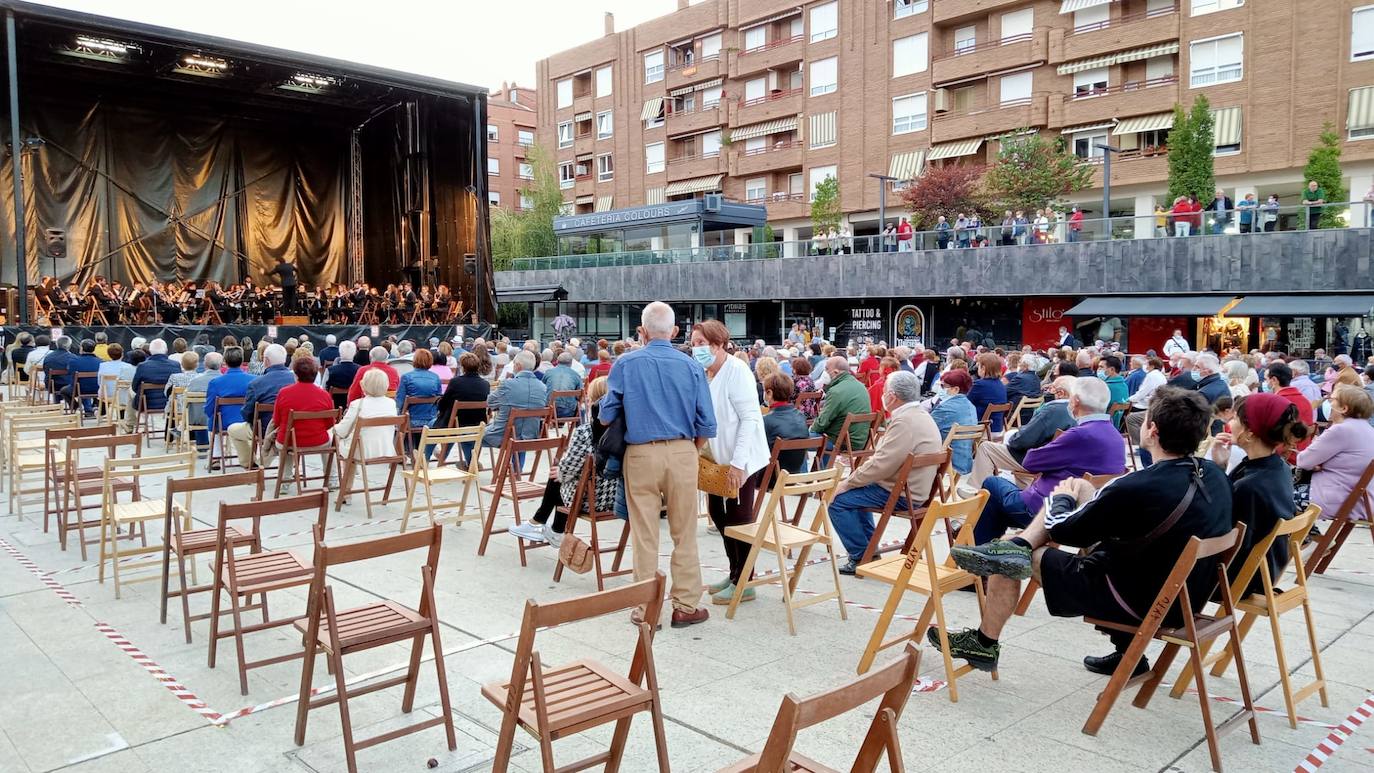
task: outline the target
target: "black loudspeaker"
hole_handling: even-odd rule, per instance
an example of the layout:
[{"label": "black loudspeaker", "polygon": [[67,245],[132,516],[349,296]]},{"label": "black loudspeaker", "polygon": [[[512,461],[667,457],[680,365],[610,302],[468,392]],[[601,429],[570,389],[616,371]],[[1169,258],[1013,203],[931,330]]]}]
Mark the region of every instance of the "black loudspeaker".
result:
[{"label": "black loudspeaker", "polygon": [[475,254],[471,253],[464,253],[464,271],[470,276],[475,276],[477,272],[477,258]]},{"label": "black loudspeaker", "polygon": [[44,230],[44,255],[51,258],[60,259],[66,258],[67,254],[66,247],[66,234],[64,229],[49,228]]}]

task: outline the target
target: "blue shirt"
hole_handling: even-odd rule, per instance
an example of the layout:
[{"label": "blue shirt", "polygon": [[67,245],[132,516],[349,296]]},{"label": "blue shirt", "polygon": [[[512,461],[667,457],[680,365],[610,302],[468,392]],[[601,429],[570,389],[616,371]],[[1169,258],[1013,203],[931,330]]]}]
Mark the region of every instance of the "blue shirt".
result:
[{"label": "blue shirt", "polygon": [[[398,413],[404,408],[406,397],[424,398],[440,396],[443,388],[439,376],[428,369],[415,369],[402,376],[399,382],[395,397]],[[437,404],[413,404],[409,410],[410,428],[417,432],[424,427],[432,426],[437,413]]]},{"label": "blue shirt", "polygon": [[284,365],[274,365],[265,369],[263,374],[252,379],[248,386],[244,395],[245,399],[241,421],[251,421],[254,417],[257,404],[274,404],[278,393],[284,387],[297,382],[293,372]]},{"label": "blue shirt", "polygon": [[[574,391],[582,388],[582,377],[568,365],[558,365],[543,374],[543,380],[551,394],[554,391]],[[575,415],[577,411],[577,400],[569,397],[559,397],[556,402],[556,415],[560,417],[569,417]]]},{"label": "blue shirt", "polygon": [[608,394],[601,400],[600,419],[607,424],[623,414],[626,422],[626,443],[643,444],[661,440],[708,438],[715,437],[717,429],[704,368],[693,359],[675,349],[666,339],[655,339],[643,348],[623,355],[608,376]]},{"label": "blue shirt", "polygon": [[[205,415],[209,417],[219,414],[219,428],[226,429],[233,424],[244,421],[242,409],[240,405],[218,405],[218,399],[245,397],[248,386],[255,378],[239,368],[232,368],[225,373],[210,380],[206,388]],[[216,428],[214,424],[210,423],[211,428]]]},{"label": "blue shirt", "polygon": [[[98,373],[103,361],[93,354],[81,354],[71,358],[68,368],[73,379],[79,373]],[[80,392],[86,397],[94,397],[98,391],[98,375],[80,379]]]}]

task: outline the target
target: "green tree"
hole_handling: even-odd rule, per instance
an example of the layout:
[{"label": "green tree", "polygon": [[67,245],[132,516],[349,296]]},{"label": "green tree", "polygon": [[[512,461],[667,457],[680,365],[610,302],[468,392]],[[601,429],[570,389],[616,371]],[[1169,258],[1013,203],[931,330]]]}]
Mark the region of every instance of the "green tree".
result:
[{"label": "green tree", "polygon": [[814,230],[819,233],[824,230],[838,229],[842,216],[839,182],[834,176],[828,176],[823,180],[815,185],[814,198],[811,204],[811,217]]},{"label": "green tree", "polygon": [[1094,170],[1066,148],[1062,140],[1046,138],[1038,133],[1007,136],[1001,141],[997,159],[987,172],[983,182],[991,200],[1005,209],[1019,209],[1031,211],[1049,204],[1062,202],[1065,196],[1090,186]]},{"label": "green tree", "polygon": [[530,204],[529,208],[519,211],[502,207],[492,208],[490,216],[493,268],[498,271],[511,269],[515,258],[556,255],[557,243],[552,220],[559,215],[563,202],[562,193],[551,156],[539,146],[530,146],[525,158],[532,168],[532,183],[521,191]]},{"label": "green tree", "polygon": [[1180,105],[1175,106],[1173,126],[1168,134],[1169,199],[1195,194],[1205,201],[1209,200],[1215,188],[1214,165],[1215,146],[1214,123],[1209,104],[1205,96],[1197,95],[1190,110],[1186,110]]},{"label": "green tree", "polygon": [[[1309,153],[1303,176],[1304,182],[1316,180],[1324,194],[1324,200],[1328,202],[1345,202],[1348,198],[1348,193],[1343,186],[1342,178],[1340,138],[1329,121],[1324,126],[1317,145]],[[1328,206],[1323,208],[1320,223],[1321,228],[1340,227],[1344,225],[1340,218],[1346,208]]]}]

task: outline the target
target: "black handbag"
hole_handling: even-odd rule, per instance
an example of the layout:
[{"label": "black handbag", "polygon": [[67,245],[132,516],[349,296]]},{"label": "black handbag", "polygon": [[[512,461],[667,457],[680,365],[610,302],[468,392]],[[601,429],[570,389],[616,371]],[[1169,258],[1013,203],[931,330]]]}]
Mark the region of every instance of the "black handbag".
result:
[{"label": "black handbag", "polygon": [[627,446],[626,439],[626,425],[623,412],[607,425],[595,447],[595,459],[596,471],[598,475],[605,475],[607,463],[611,460],[623,461]]}]

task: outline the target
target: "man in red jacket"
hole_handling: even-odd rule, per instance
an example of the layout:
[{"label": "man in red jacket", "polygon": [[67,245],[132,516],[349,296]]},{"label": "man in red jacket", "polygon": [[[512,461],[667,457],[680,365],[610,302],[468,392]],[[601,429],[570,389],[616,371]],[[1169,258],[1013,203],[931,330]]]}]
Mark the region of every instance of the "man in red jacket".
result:
[{"label": "man in red jacket", "polygon": [[386,373],[388,378],[388,391],[394,393],[398,388],[400,376],[393,366],[386,363],[390,355],[385,348],[378,346],[372,348],[369,353],[370,364],[358,369],[348,393],[347,398],[349,404],[363,396],[361,381],[364,375],[370,370],[380,370]]},{"label": "man in red jacket", "polygon": [[[282,388],[278,393],[274,406],[272,422],[276,429],[277,451],[288,441],[288,426],[292,412],[309,412],[334,411],[333,401],[329,393],[314,384],[319,370],[312,357],[300,357],[293,362],[292,369],[298,382]],[[332,429],[335,422],[334,418],[296,420],[293,425],[295,445],[302,448],[318,447],[329,443]]]}]

